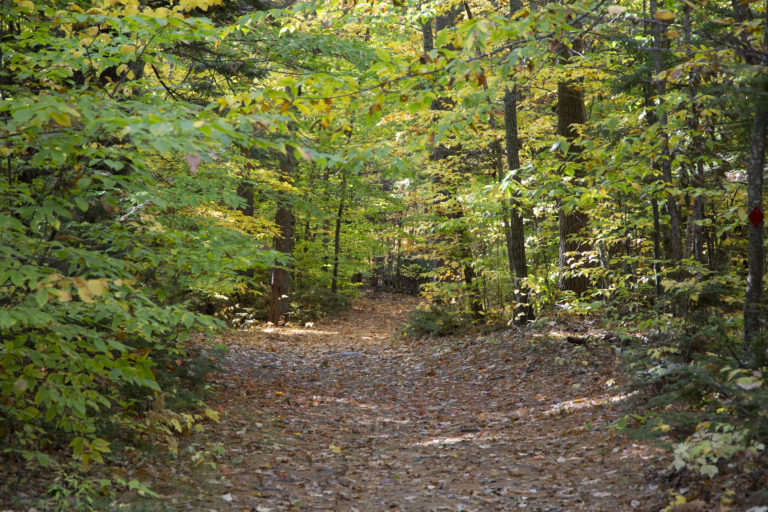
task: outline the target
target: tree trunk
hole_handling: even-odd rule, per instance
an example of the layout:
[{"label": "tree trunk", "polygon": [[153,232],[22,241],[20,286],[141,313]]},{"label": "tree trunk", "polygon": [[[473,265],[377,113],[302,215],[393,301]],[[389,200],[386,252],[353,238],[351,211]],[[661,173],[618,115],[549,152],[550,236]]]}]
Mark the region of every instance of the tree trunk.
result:
[{"label": "tree trunk", "polygon": [[334,260],[333,265],[331,290],[333,294],[337,293],[338,283],[339,256],[340,254],[340,242],[342,219],[345,204],[346,190],[346,171],[342,171],[342,177],[341,190],[338,209],[336,218],[334,240]]},{"label": "tree trunk", "polygon": [[[527,266],[525,246],[525,234],[524,225],[518,193],[512,192],[509,199],[508,206],[502,209],[505,213],[505,234],[508,260],[513,279],[515,301],[513,318],[514,322],[524,322],[533,318],[533,311],[529,303],[529,290],[521,283],[527,276]],[[507,89],[504,96],[504,109],[507,170],[512,171],[520,168],[519,145],[517,119],[517,90],[516,85],[511,91]],[[519,178],[513,176],[513,180],[519,184]]]},{"label": "tree trunk", "polygon": [[[273,267],[271,279],[271,302],[268,320],[276,325],[280,322],[288,311],[290,303],[289,297],[290,289],[290,268],[286,265]],[[274,240],[274,249],[287,257],[291,255],[294,237],[294,222],[293,207],[290,197],[283,192],[278,196],[275,223],[278,229],[278,234]],[[292,146],[287,146],[285,155],[279,155],[279,165],[282,181],[289,182],[293,179],[296,166],[296,160],[294,156]]]},{"label": "tree trunk", "polygon": [[237,209],[245,216],[250,217],[254,217],[254,192],[253,185],[249,182],[243,179],[238,186],[237,195],[244,200],[244,205]]},{"label": "tree trunk", "polygon": [[734,20],[739,23],[750,20],[752,17],[752,13],[750,9],[748,0],[732,0],[732,4]]},{"label": "tree trunk", "polygon": [[[254,188],[252,184],[246,180],[242,180],[238,185],[237,194],[244,200],[244,204],[237,210],[247,217],[253,217],[255,212],[254,193]],[[240,273],[252,279],[255,274],[254,269],[250,268]]]},{"label": "tree trunk", "polygon": [[[752,344],[753,366],[758,367],[764,363],[766,355],[764,346],[760,338],[760,318],[763,312],[762,303],[762,283],[764,271],[764,223],[761,218],[759,223],[748,222],[748,270],[744,308],[744,341]],[[762,77],[763,82],[756,92],[755,107],[755,115],[750,140],[750,150],[747,168],[747,210],[751,215],[762,210],[762,193],[766,146],[766,137],[768,130],[768,82]],[[763,45],[768,49],[768,9],[766,8]],[[760,64],[764,69],[768,62],[768,58],[764,52]]]},{"label": "tree trunk", "polygon": [[653,253],[654,261],[653,265],[654,271],[654,278],[655,292],[657,297],[660,297],[662,293],[661,276],[661,251],[660,216],[657,198],[652,198],[651,201],[653,221]]},{"label": "tree trunk", "polygon": [[[672,187],[673,183],[671,167],[671,158],[669,144],[669,137],[666,131],[667,115],[662,105],[664,96],[666,92],[666,81],[657,77],[662,72],[662,57],[661,50],[665,42],[666,23],[655,19],[652,22],[653,49],[651,50],[656,88],[657,101],[660,106],[658,115],[659,133],[661,140],[661,158],[659,162],[663,178],[668,187]],[[677,201],[674,195],[669,194],[666,203],[667,212],[670,220],[669,233],[669,256],[676,262],[682,259],[682,236]],[[652,18],[657,10],[657,0],[650,0],[650,13]]]},{"label": "tree trunk", "polygon": [[425,54],[429,52],[434,49],[434,41],[432,29],[432,21],[431,19],[422,23],[422,32],[424,51]]},{"label": "tree trunk", "polygon": [[[704,142],[702,137],[697,134],[699,126],[699,106],[696,100],[698,92],[699,70],[695,68],[690,71],[688,79],[688,90],[690,109],[691,113],[688,124],[689,128],[693,134],[693,139],[689,147],[689,158],[691,162],[690,171],[691,182],[696,189],[702,189],[705,185],[704,165],[702,160],[704,151]],[[704,263],[704,228],[702,224],[704,216],[704,199],[700,193],[693,198],[692,212],[689,216],[691,224],[690,228],[691,234],[690,242],[686,244],[686,249],[690,247],[691,255],[700,263]],[[691,8],[687,3],[684,7],[684,34],[686,49],[692,50]]]},{"label": "tree trunk", "polygon": [[[477,287],[475,269],[468,260],[472,260],[472,249],[470,245],[470,233],[463,224],[456,234],[455,245],[455,251],[452,256],[460,263],[467,292],[467,299],[471,314],[476,318],[482,317],[483,311],[483,305]],[[435,17],[435,35],[442,30],[455,26],[455,19],[460,5],[454,5]],[[445,159],[456,150],[439,142],[433,149],[431,156],[432,160],[437,161]],[[435,98],[430,108],[436,111],[445,111],[453,109],[455,103],[449,96]],[[448,207],[452,209],[446,213],[448,217],[454,219],[461,219],[464,215],[461,205]],[[433,42],[432,38],[427,36],[426,29],[423,25],[424,45],[425,53]],[[440,192],[448,199],[451,195],[451,191],[447,188]],[[443,48],[454,49],[453,44],[448,44]],[[440,177],[436,176],[436,182],[440,182]]]},{"label": "tree trunk", "polygon": [[[589,217],[586,212],[578,210],[567,211],[561,206],[558,213],[559,221],[559,259],[560,275],[558,286],[561,290],[570,291],[580,295],[588,290],[590,282],[587,276],[574,274],[588,265],[582,252],[588,248],[588,243],[584,239]],[[585,123],[587,119],[583,91],[578,81],[559,81],[558,86],[557,117],[558,121],[557,133],[571,143],[578,135],[578,130],[577,126]],[[572,161],[578,158],[580,150],[576,145],[570,144],[566,159]],[[559,53],[561,61],[567,61],[571,55],[571,50],[562,44]],[[581,48],[580,39],[574,42],[574,51],[579,52]]]}]

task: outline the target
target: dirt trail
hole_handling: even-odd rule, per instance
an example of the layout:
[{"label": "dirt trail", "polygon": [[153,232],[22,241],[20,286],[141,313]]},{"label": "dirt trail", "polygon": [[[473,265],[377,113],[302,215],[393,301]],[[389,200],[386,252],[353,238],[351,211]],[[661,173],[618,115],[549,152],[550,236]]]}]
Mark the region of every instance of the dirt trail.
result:
[{"label": "dirt trail", "polygon": [[280,327],[240,333],[229,338],[228,372],[219,377],[217,404],[228,416],[209,434],[224,443],[215,478],[206,478],[207,496],[194,506],[221,510],[444,511],[495,511],[525,509],[535,511],[593,511],[658,510],[667,500],[652,477],[654,467],[665,467],[654,452],[611,433],[607,425],[624,413],[620,410],[622,378],[615,369],[615,353],[609,346],[569,344],[555,326],[534,332],[509,331],[415,342],[399,339],[398,332],[416,299],[381,294],[363,299],[345,316],[301,328]]}]

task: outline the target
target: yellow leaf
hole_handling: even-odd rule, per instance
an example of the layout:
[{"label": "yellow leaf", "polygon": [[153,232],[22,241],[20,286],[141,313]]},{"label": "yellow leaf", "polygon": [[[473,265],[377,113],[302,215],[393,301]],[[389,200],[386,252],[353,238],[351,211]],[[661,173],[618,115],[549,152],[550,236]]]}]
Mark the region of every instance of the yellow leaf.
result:
[{"label": "yellow leaf", "polygon": [[123,55],[130,55],[136,53],[137,49],[136,45],[130,44],[125,44],[120,47],[120,53]]},{"label": "yellow leaf", "polygon": [[330,443],[329,448],[333,453],[337,453],[337,454],[342,452],[342,448],[339,446],[337,446]]},{"label": "yellow leaf", "polygon": [[675,17],[675,13],[670,10],[662,9],[664,10],[659,10],[655,12],[653,16],[656,20],[665,22],[672,21]]},{"label": "yellow leaf", "polygon": [[86,303],[90,303],[94,302],[90,291],[85,280],[80,277],[74,277],[72,280],[76,287],[81,300]]},{"label": "yellow leaf", "polygon": [[105,277],[100,279],[92,279],[87,281],[86,285],[89,291],[92,296],[99,296],[103,294],[108,287],[108,281]]},{"label": "yellow leaf", "polygon": [[35,5],[32,1],[26,0],[22,0],[24,1],[18,1],[17,4],[23,12],[25,12],[30,13],[35,11]]},{"label": "yellow leaf", "polygon": [[58,296],[58,300],[61,302],[69,302],[72,300],[72,296],[69,290],[65,290],[63,289],[61,290],[55,290],[55,292]]},{"label": "yellow leaf", "polygon": [[55,122],[61,126],[66,127],[71,127],[71,121],[70,117],[66,114],[61,113],[57,112],[52,112],[51,117]]},{"label": "yellow leaf", "polygon": [[207,417],[213,421],[218,422],[220,421],[220,414],[216,411],[210,408],[206,408],[204,412],[204,413]]}]

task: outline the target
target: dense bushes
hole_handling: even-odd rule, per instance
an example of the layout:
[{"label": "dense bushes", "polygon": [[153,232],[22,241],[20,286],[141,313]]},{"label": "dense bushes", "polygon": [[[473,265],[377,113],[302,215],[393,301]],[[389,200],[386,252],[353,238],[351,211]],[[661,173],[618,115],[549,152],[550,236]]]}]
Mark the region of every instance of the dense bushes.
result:
[{"label": "dense bushes", "polygon": [[[167,17],[141,15],[122,3],[105,10],[95,7],[86,13],[74,3],[57,12],[55,5],[20,2],[4,5],[0,28],[3,32],[0,113],[3,123],[3,179],[0,183],[0,419],[0,456],[55,465],[53,454],[70,452],[82,468],[103,459],[116,432],[127,438],[146,434],[148,410],[162,397],[166,408],[198,406],[201,390],[190,384],[208,371],[206,355],[190,356],[184,345],[190,331],[215,329],[222,324],[188,309],[189,302],[244,289],[243,270],[271,265],[272,255],[251,235],[219,221],[222,212],[238,207],[237,182],[223,161],[215,174],[205,168],[215,151],[241,137],[228,115],[186,101],[170,104],[155,95],[140,70],[153,59],[154,52],[140,52],[145,61],[136,66],[136,41],[161,45],[162,34],[194,40],[215,30],[205,19],[190,23],[179,13]],[[78,50],[87,38],[89,57]]]},{"label": "dense bushes", "polygon": [[[711,479],[723,472],[734,472],[736,464],[749,479],[765,479],[767,475],[757,470],[761,464],[747,461],[765,458],[768,435],[768,366],[753,354],[765,354],[766,338],[762,337],[748,345],[743,342],[741,320],[738,312],[726,302],[712,302],[708,300],[710,290],[720,290],[721,284],[717,280],[673,293],[671,298],[682,313],[679,317],[658,318],[651,323],[658,331],[644,344],[634,344],[626,350],[628,366],[639,394],[638,412],[621,421],[619,426],[637,437],[657,439],[670,449],[673,460],[670,469],[676,472],[683,471],[704,480]],[[690,301],[692,295],[697,299],[695,304]]]},{"label": "dense bushes", "polygon": [[469,326],[472,322],[471,318],[461,309],[455,305],[447,304],[432,303],[425,309],[420,308],[415,310],[410,314],[406,325],[403,330],[403,334],[410,337],[433,336],[438,336],[449,335]]}]

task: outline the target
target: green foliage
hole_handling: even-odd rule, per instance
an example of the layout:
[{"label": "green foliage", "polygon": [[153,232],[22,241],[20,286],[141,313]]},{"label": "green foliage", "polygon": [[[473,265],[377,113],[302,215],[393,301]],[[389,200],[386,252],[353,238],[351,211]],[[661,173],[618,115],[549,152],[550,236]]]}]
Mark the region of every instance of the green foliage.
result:
[{"label": "green foliage", "polygon": [[314,321],[326,316],[331,316],[340,312],[348,308],[350,303],[350,293],[334,293],[327,288],[316,286],[304,286],[293,293],[291,299],[292,317],[299,322]]},{"label": "green foliage", "polygon": [[467,315],[463,308],[459,308],[454,304],[447,304],[431,303],[426,309],[420,308],[415,310],[410,314],[407,322],[403,330],[403,335],[414,338],[426,336],[432,337],[435,336],[443,336],[455,333],[467,327],[473,323]]},{"label": "green foliage", "polygon": [[745,347],[740,337],[740,322],[711,313],[707,315],[694,314],[687,324],[681,325],[674,331],[662,333],[658,339],[667,338],[672,343],[655,343],[649,348],[641,349],[630,359],[636,386],[647,398],[648,413],[642,425],[629,426],[628,431],[640,437],[660,437],[672,442],[674,457],[673,467],[677,470],[685,468],[711,478],[718,472],[718,462],[727,461],[736,455],[763,450],[768,438],[768,388],[765,376],[768,369],[764,362],[751,361],[752,347]]},{"label": "green foliage", "polygon": [[721,461],[727,461],[737,454],[746,451],[756,453],[765,449],[765,444],[751,441],[747,430],[736,430],[731,424],[721,424],[713,427],[708,423],[697,425],[696,431],[682,442],[676,444],[673,451],[674,459],[672,465],[677,471],[685,468],[710,478],[714,477],[719,471],[717,464]]},{"label": "green foliage", "polygon": [[[2,14],[3,93],[0,97],[0,114],[4,121],[2,147],[4,178],[0,184],[0,313],[0,453],[54,466],[50,451],[69,451],[82,468],[102,462],[111,449],[109,436],[122,430],[140,433],[145,429],[142,416],[163,395],[172,407],[198,406],[201,390],[198,383],[209,369],[198,354],[188,358],[183,342],[191,331],[216,329],[222,324],[187,309],[186,300],[244,289],[242,270],[272,264],[273,256],[245,233],[213,221],[214,205],[235,206],[235,181],[224,173],[211,173],[197,166],[210,162],[215,151],[241,138],[228,113],[186,102],[168,104],[153,94],[143,74],[145,64],[162,65],[149,45],[171,45],[180,39],[206,40],[216,29],[203,19],[187,23],[182,15],[150,17],[124,6],[106,12],[97,7],[86,13],[72,3],[65,12],[28,2],[14,4],[17,16],[12,23]],[[145,45],[137,60],[136,40]]]}]

